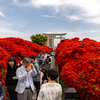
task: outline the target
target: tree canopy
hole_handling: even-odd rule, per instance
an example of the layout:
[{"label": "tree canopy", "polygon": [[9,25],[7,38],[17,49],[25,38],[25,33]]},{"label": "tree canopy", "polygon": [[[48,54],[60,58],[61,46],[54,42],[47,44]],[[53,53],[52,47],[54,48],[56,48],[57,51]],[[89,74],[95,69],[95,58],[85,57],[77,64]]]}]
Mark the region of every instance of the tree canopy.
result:
[{"label": "tree canopy", "polygon": [[38,44],[42,46],[46,44],[45,43],[47,40],[47,36],[46,36],[42,34],[35,34],[37,35],[33,35],[30,37],[32,42]]}]

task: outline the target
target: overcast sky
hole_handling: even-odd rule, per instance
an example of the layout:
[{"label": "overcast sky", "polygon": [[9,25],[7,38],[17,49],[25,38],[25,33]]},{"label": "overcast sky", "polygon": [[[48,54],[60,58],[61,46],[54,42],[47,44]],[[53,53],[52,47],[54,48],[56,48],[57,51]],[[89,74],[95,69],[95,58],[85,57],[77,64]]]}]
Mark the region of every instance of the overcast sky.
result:
[{"label": "overcast sky", "polygon": [[67,33],[66,38],[71,38],[78,37],[81,39],[88,37],[95,40],[100,41],[100,0],[0,0],[0,36],[1,38],[6,37],[18,37],[22,38],[26,40],[30,40],[30,36],[34,34],[45,33]]}]

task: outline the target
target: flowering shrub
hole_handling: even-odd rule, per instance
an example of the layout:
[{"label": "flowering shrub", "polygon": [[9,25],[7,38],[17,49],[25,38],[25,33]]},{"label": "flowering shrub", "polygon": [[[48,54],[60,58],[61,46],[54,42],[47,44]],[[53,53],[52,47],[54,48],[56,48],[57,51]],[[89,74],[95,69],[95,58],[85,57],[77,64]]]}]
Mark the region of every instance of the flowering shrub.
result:
[{"label": "flowering shrub", "polygon": [[60,73],[63,80],[63,81],[67,83],[68,87],[73,87],[77,90],[76,91],[80,93],[80,95],[81,99],[85,100],[100,100],[100,42],[95,41],[88,38],[86,38],[81,41],[80,42],[79,38],[75,38],[71,39],[65,39],[61,41],[58,45],[58,46],[56,50],[56,55],[55,55],[57,63],[58,63]]},{"label": "flowering shrub", "polygon": [[[31,55],[35,55],[37,57],[40,50],[44,51],[42,52],[45,53],[45,51],[49,52],[53,49],[46,46],[41,46],[33,43],[29,41],[24,40],[19,38],[0,38],[0,81],[1,81],[3,85],[5,85],[6,73],[7,64],[8,62],[7,63],[8,59],[12,56],[15,57],[17,63],[19,63],[21,60],[21,56],[24,56],[29,57]],[[7,99],[7,95],[5,96],[5,100]],[[7,92],[5,93],[7,94]]]}]

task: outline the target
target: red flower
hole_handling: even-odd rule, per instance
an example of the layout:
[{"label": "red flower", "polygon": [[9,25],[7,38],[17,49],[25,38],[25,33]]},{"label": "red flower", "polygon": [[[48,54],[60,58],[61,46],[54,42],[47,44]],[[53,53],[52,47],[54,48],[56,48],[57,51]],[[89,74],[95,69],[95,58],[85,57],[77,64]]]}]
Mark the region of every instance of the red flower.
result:
[{"label": "red flower", "polygon": [[[35,55],[37,57],[40,50],[43,50],[43,53],[47,52],[45,51],[49,52],[51,52],[49,51],[53,49],[46,46],[41,46],[33,43],[29,41],[24,40],[19,38],[0,38],[0,80],[4,86],[5,86],[6,72],[7,64],[9,63],[7,63],[9,58],[12,56],[14,56],[18,64],[21,60],[21,56],[24,56],[29,57],[31,55]],[[5,100],[7,99],[7,92],[5,87],[5,92],[6,93]]]},{"label": "red flower", "polygon": [[86,97],[87,99],[88,100],[100,100],[100,96],[99,98],[100,92],[100,42],[95,41],[88,38],[86,38],[81,41],[80,42],[79,38],[75,38],[71,39],[65,39],[61,41],[56,49],[55,57],[58,64],[60,73],[63,80],[67,83],[68,87],[73,87],[80,93],[80,97],[84,100]]}]

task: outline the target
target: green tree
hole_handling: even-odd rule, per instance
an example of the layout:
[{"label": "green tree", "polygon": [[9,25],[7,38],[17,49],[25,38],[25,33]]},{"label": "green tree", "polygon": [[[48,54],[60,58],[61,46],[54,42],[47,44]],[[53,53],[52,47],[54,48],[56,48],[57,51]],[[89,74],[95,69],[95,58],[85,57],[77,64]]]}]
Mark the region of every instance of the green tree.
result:
[{"label": "green tree", "polygon": [[35,34],[37,35],[33,35],[30,37],[32,42],[38,44],[42,46],[46,44],[45,43],[47,40],[47,36],[46,36],[42,34]]}]

